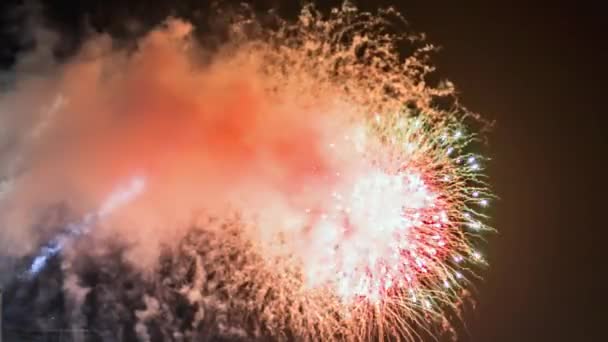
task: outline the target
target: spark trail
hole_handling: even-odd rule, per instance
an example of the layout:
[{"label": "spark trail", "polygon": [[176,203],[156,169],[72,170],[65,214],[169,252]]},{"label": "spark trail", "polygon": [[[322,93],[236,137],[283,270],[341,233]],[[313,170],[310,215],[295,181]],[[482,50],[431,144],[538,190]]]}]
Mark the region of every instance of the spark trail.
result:
[{"label": "spark trail", "polygon": [[70,242],[82,235],[86,235],[94,225],[105,217],[109,215],[115,210],[126,204],[135,198],[145,190],[145,179],[141,177],[137,177],[124,187],[120,187],[107,198],[96,212],[87,214],[81,222],[69,224],[66,228],[66,231],[61,233],[46,245],[42,247],[29,268],[27,272],[29,276],[35,276],[44,269],[49,259],[61,252]]}]

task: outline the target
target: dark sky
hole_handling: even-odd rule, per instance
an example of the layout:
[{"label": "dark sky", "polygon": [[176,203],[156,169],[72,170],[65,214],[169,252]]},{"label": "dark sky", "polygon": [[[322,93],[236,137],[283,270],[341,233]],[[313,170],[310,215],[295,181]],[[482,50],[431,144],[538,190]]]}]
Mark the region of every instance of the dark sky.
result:
[{"label": "dark sky", "polygon": [[[442,76],[448,77],[457,85],[463,104],[497,123],[489,134],[488,155],[493,159],[490,165],[491,182],[500,199],[493,207],[493,224],[500,232],[491,238],[486,253],[491,266],[485,273],[485,281],[479,284],[478,308],[466,318],[470,335],[462,340],[485,342],[548,341],[605,341],[604,326],[607,317],[604,303],[605,289],[602,242],[606,225],[602,218],[606,201],[601,195],[606,188],[603,177],[608,138],[604,131],[603,103],[607,87],[603,69],[607,61],[605,29],[606,13],[599,8],[573,1],[568,4],[516,4],[512,2],[484,1],[477,2],[447,1],[394,1],[358,1],[363,7],[372,8],[381,5],[394,5],[401,10],[416,30],[426,32],[430,40],[444,48],[434,60]],[[110,11],[101,1],[63,1],[51,11],[68,25],[85,12],[101,8]],[[281,1],[264,1],[269,5]]]},{"label": "dark sky", "polygon": [[479,308],[469,320],[472,341],[595,341],[606,340],[600,319],[602,291],[606,286],[599,268],[593,268],[605,257],[591,245],[593,241],[601,242],[600,232],[606,227],[599,215],[605,202],[600,193],[605,187],[603,166],[607,139],[600,111],[600,91],[604,88],[601,65],[606,62],[605,37],[601,32],[606,22],[605,12],[585,5],[518,6],[508,2],[501,5],[492,1],[477,5],[454,2],[444,6],[402,5],[403,10],[414,25],[445,48],[435,61],[443,73],[451,78],[461,90],[462,101],[472,109],[496,121],[495,131],[490,135],[491,176],[496,192],[501,198],[494,209],[494,222],[500,233],[491,242],[488,250],[491,266],[484,284],[480,286]]},{"label": "dark sky", "polygon": [[462,101],[470,108],[497,122],[489,137],[490,170],[493,185],[500,199],[495,205],[493,216],[499,234],[490,239],[488,251],[491,266],[480,289],[479,307],[468,319],[471,341],[606,341],[601,314],[607,312],[602,304],[606,283],[598,264],[606,259],[600,248],[605,222],[600,218],[605,200],[601,194],[606,188],[604,180],[607,138],[601,104],[605,88],[603,66],[606,62],[605,11],[571,1],[569,5],[552,4],[548,6],[518,5],[508,2],[485,1],[475,4],[453,1],[431,5],[409,0],[401,8],[416,29],[427,32],[431,40],[445,47],[435,60],[442,74],[451,78],[460,90]]}]

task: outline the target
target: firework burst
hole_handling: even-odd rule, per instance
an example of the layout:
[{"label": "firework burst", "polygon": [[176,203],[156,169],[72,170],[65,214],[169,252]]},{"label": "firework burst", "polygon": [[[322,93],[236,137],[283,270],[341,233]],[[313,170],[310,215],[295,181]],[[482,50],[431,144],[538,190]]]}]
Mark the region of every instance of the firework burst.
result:
[{"label": "firework burst", "polygon": [[[126,256],[120,260],[144,274],[140,288],[147,310],[135,309],[137,335],[146,340],[153,327],[167,339],[196,340],[211,336],[204,323],[219,335],[260,340],[415,340],[430,332],[450,330],[471,290],[473,278],[485,262],[479,249],[482,233],[490,230],[483,210],[492,198],[483,173],[486,159],[475,153],[477,137],[466,125],[481,121],[458,103],[450,81],[429,85],[431,45],[421,35],[412,33],[401,15],[390,8],[371,15],[347,4],[324,15],[307,5],[296,21],[286,21],[272,14],[261,19],[245,9],[230,17],[221,46],[208,47],[194,36],[192,24],[173,19],[142,37],[134,51],[113,50],[104,36],[87,43],[74,63],[61,66],[58,79],[26,87],[23,96],[0,104],[19,109],[18,103],[26,103],[24,113],[35,111],[24,99],[61,97],[61,101],[28,130],[19,117],[15,125],[28,133],[5,157],[10,189],[0,195],[3,227],[22,222],[17,216],[68,198],[82,199],[81,216],[87,218],[82,224],[57,235],[33,262],[34,273],[42,272],[47,260],[62,255],[62,271],[79,279],[93,267],[101,273],[110,271],[108,250],[120,245]],[[91,291],[76,291],[79,298],[95,295],[100,307],[118,307],[120,286],[94,284]],[[180,298],[194,310],[187,324],[171,312],[173,298]],[[122,324],[113,312],[129,312],[122,307],[99,314],[100,331]],[[146,176],[105,200],[107,192],[137,170]],[[5,247],[18,237],[3,233],[0,242]],[[43,192],[32,184],[60,184]],[[37,92],[50,86],[52,95]],[[115,274],[110,279],[121,279],[127,275]]]},{"label": "firework burst", "polygon": [[[352,174],[326,190],[327,201],[318,207],[305,209],[305,223],[298,228],[278,231],[282,239],[274,239],[254,249],[253,253],[263,256],[278,245],[286,246],[282,256],[270,259],[265,268],[276,270],[269,279],[268,287],[284,293],[271,304],[279,308],[279,316],[291,317],[287,330],[296,330],[300,336],[350,340],[382,339],[386,336],[415,339],[421,329],[433,329],[437,322],[444,325],[442,329],[451,329],[447,316],[459,311],[470,285],[468,278],[475,275],[472,271],[485,263],[482,255],[474,246],[482,232],[491,229],[484,224],[483,210],[491,197],[485,185],[481,171],[484,160],[481,156],[465,152],[474,137],[466,133],[463,125],[452,117],[439,121],[403,111],[374,116],[364,122],[364,129],[358,137],[344,136],[328,146],[330,150],[349,148],[359,151],[360,161]],[[303,306],[304,311],[293,310]]]},{"label": "firework burst", "polygon": [[[282,309],[278,315],[290,317],[287,328],[302,336],[352,340],[383,339],[387,336],[416,339],[419,331],[436,327],[451,330],[449,316],[460,311],[471,285],[469,280],[486,261],[476,247],[483,232],[491,230],[486,224],[484,210],[492,196],[487,187],[483,170],[486,159],[472,152],[476,136],[468,131],[463,121],[472,114],[457,106],[445,110],[433,104],[436,98],[453,98],[452,84],[446,81],[436,88],[424,86],[424,78],[434,69],[426,63],[426,54],[434,48],[424,43],[404,62],[397,52],[398,46],[405,41],[412,45],[423,42],[423,37],[410,34],[396,33],[405,22],[394,10],[381,11],[378,16],[358,12],[355,8],[346,5],[325,19],[310,7],[304,10],[297,24],[282,26],[262,43],[255,41],[252,47],[280,42],[280,49],[264,49],[264,60],[281,62],[264,66],[271,75],[284,75],[273,67],[287,68],[297,76],[297,83],[291,76],[281,77],[284,87],[295,86],[321,98],[333,95],[332,101],[348,103],[350,125],[328,141],[326,149],[333,161],[349,154],[350,164],[325,177],[333,180],[324,192],[325,199],[303,209],[304,217],[296,227],[276,229],[276,239],[271,238],[253,249],[261,256],[271,255],[266,267],[275,270],[270,287],[282,294],[272,303]],[[276,245],[286,246],[277,258]]]}]

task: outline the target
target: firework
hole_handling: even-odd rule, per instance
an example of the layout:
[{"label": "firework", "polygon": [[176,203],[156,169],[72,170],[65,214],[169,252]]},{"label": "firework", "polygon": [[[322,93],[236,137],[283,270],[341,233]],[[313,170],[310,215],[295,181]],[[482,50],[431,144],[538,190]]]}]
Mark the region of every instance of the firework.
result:
[{"label": "firework", "polygon": [[[392,115],[374,116],[367,124],[368,142],[361,157],[363,166],[355,177],[331,192],[331,205],[309,213],[311,223],[300,233],[306,247],[297,258],[300,263],[304,288],[311,291],[322,288],[336,298],[331,308],[341,314],[350,331],[344,333],[347,338],[365,339],[374,331],[378,334],[386,333],[392,336],[406,336],[413,333],[412,325],[424,326],[429,321],[444,319],[444,311],[461,301],[462,290],[469,284],[465,278],[471,266],[485,263],[482,256],[471,244],[477,235],[489,229],[483,222],[483,208],[488,205],[489,194],[484,185],[481,170],[482,157],[464,152],[472,139],[459,122],[433,122],[423,115],[414,116],[406,112],[398,112]],[[346,138],[345,144],[357,145]]]},{"label": "firework", "polygon": [[[485,158],[473,152],[477,136],[468,130],[464,122],[469,113],[462,108],[443,109],[433,104],[433,97],[452,97],[452,85],[447,81],[437,88],[423,87],[420,83],[433,68],[424,63],[424,54],[434,48],[424,44],[413,57],[402,63],[395,49],[400,41],[421,39],[415,36],[394,33],[389,23],[402,23],[400,15],[390,9],[376,17],[346,6],[326,20],[309,7],[303,12],[300,22],[271,37],[287,47],[280,50],[266,50],[266,58],[286,63],[297,70],[299,86],[314,94],[328,93],[349,104],[354,110],[348,114],[352,124],[328,141],[325,152],[335,160],[349,159],[350,163],[333,171],[331,185],[321,192],[325,198],[304,209],[299,228],[274,231],[282,238],[271,239],[260,245],[253,253],[270,256],[267,266],[275,270],[270,288],[282,293],[274,302],[280,315],[292,318],[286,329],[296,330],[302,337],[364,340],[386,336],[416,338],[420,330],[431,329],[438,323],[444,329],[451,329],[449,315],[460,312],[475,270],[486,263],[477,246],[482,233],[492,229],[486,225],[484,211],[492,197],[483,174]],[[330,43],[323,35],[334,34],[347,43]],[[277,259],[276,245],[287,246]],[[304,306],[304,313],[292,308]],[[302,55],[319,57],[303,60]],[[314,87],[306,88],[308,79]]]},{"label": "firework", "polygon": [[[336,174],[337,181],[325,191],[326,201],[319,202],[318,206],[304,209],[304,223],[297,228],[275,230],[280,238],[266,240],[247,252],[252,261],[257,255],[267,260],[256,265],[256,270],[266,269],[268,282],[260,285],[263,293],[277,292],[276,297],[259,302],[259,306],[273,306],[273,314],[267,317],[269,325],[286,324],[284,328],[311,339],[319,338],[353,340],[382,339],[386,336],[416,338],[422,326],[433,330],[436,321],[447,330],[448,315],[458,310],[470,286],[468,278],[475,275],[472,271],[485,263],[482,254],[474,247],[481,233],[490,229],[484,222],[484,209],[492,195],[486,189],[482,172],[484,160],[481,156],[466,152],[475,137],[466,132],[464,125],[453,117],[440,121],[404,110],[390,114],[373,116],[363,123],[360,136],[344,136],[327,146],[328,151],[350,149],[358,151],[359,163],[353,167],[349,176]],[[290,317],[289,323],[276,323],[277,317]],[[250,276],[246,276],[235,283],[247,282]],[[276,245],[284,247],[277,257]]]},{"label": "firework", "polygon": [[[82,221],[70,226],[39,251],[29,271],[33,276],[68,245],[74,245],[73,252],[63,255],[61,272],[69,273],[74,285],[87,282],[79,273],[114,272],[110,277],[98,276],[91,291],[74,290],[81,306],[86,292],[102,310],[93,324],[93,330],[122,331],[124,313],[135,311],[137,334],[146,341],[152,333],[146,327],[167,339],[199,340],[216,335],[263,340],[349,340],[419,339],[426,331],[449,330],[470,294],[473,279],[484,264],[481,235],[489,230],[485,209],[492,199],[484,174],[487,159],[476,153],[478,137],[468,126],[482,121],[459,104],[449,81],[430,86],[427,77],[433,70],[428,57],[435,49],[420,35],[411,33],[402,16],[390,8],[371,15],[346,4],[325,16],[308,5],[294,22],[270,15],[261,21],[245,9],[230,19],[221,47],[208,48],[192,34],[193,24],[173,19],[141,38],[134,50],[113,49],[104,36],[87,43],[82,53],[55,73],[59,79],[32,86],[6,106],[24,103],[26,115],[33,110],[25,99],[63,97],[51,115],[41,116],[27,140],[16,144],[7,159],[20,171],[8,191],[1,196],[5,216],[20,224],[20,215],[68,198],[83,198]],[[147,178],[135,178],[125,187],[119,187],[97,210],[87,213],[120,178],[135,170],[143,170]],[[138,291],[148,309],[127,307],[119,298],[133,298]],[[174,314],[176,297],[191,307],[193,315]],[[116,263],[130,265],[144,280],[118,270]],[[112,213],[113,221],[94,229],[95,224]],[[30,184],[62,184],[42,191]],[[107,279],[127,279],[124,283],[101,284]],[[400,52],[404,46],[414,52],[404,57]],[[36,92],[50,86],[52,95]]]},{"label": "firework", "polygon": [[98,211],[86,214],[81,222],[69,224],[66,228],[65,232],[61,233],[46,245],[42,247],[40,251],[33,261],[27,272],[29,276],[34,276],[44,269],[49,259],[62,251],[66,245],[79,236],[86,234],[97,222],[110,214],[117,208],[126,204],[141,193],[144,189],[145,185],[145,180],[140,177],[136,177],[125,187],[119,188],[108,197],[103,203]]}]

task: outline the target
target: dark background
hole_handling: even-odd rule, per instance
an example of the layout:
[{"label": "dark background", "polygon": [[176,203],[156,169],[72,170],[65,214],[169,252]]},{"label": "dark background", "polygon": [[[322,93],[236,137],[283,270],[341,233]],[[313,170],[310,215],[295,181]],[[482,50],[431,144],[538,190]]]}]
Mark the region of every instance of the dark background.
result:
[{"label": "dark background", "polygon": [[[478,307],[467,315],[468,335],[462,336],[462,340],[489,342],[496,341],[606,341],[603,324],[608,324],[604,301],[606,286],[603,263],[607,259],[603,253],[606,210],[604,196],[607,137],[604,131],[604,94],[608,86],[604,71],[607,60],[605,31],[608,15],[598,6],[578,2],[541,4],[488,1],[479,2],[441,1],[356,1],[366,10],[392,4],[403,13],[416,31],[426,32],[430,41],[444,48],[434,59],[441,76],[450,78],[456,85],[463,103],[469,108],[496,122],[488,137],[487,154],[493,159],[489,166],[490,181],[500,199],[493,204],[493,224],[499,232],[491,237],[485,253],[491,265],[479,286]],[[151,19],[164,17],[170,8],[181,8],[178,13],[200,5],[205,1],[175,1],[178,5],[165,2],[156,6],[146,1],[62,1],[48,1],[48,17],[71,34],[72,40],[65,49],[78,45],[81,24],[86,13],[97,25],[112,27],[122,15],[147,13]],[[15,51],[23,45],[0,32],[0,64],[10,65]],[[297,8],[295,4],[275,0],[261,2],[261,7],[281,6],[288,12]],[[1,1],[3,14],[17,1]]]},{"label": "dark background", "polygon": [[491,267],[485,275],[485,283],[480,285],[479,306],[468,318],[470,341],[606,341],[605,325],[608,321],[603,293],[607,289],[603,264],[607,260],[602,249],[606,226],[604,218],[604,197],[608,138],[604,130],[605,67],[608,15],[599,7],[579,2],[518,5],[512,2],[487,1],[476,4],[461,1],[429,2],[406,1],[399,6],[416,29],[428,33],[429,39],[443,46],[443,50],[434,60],[441,74],[449,77],[460,90],[462,102],[470,108],[497,122],[489,137],[490,173],[495,190],[500,198],[493,210],[494,224],[500,232],[491,239],[487,251]]}]

